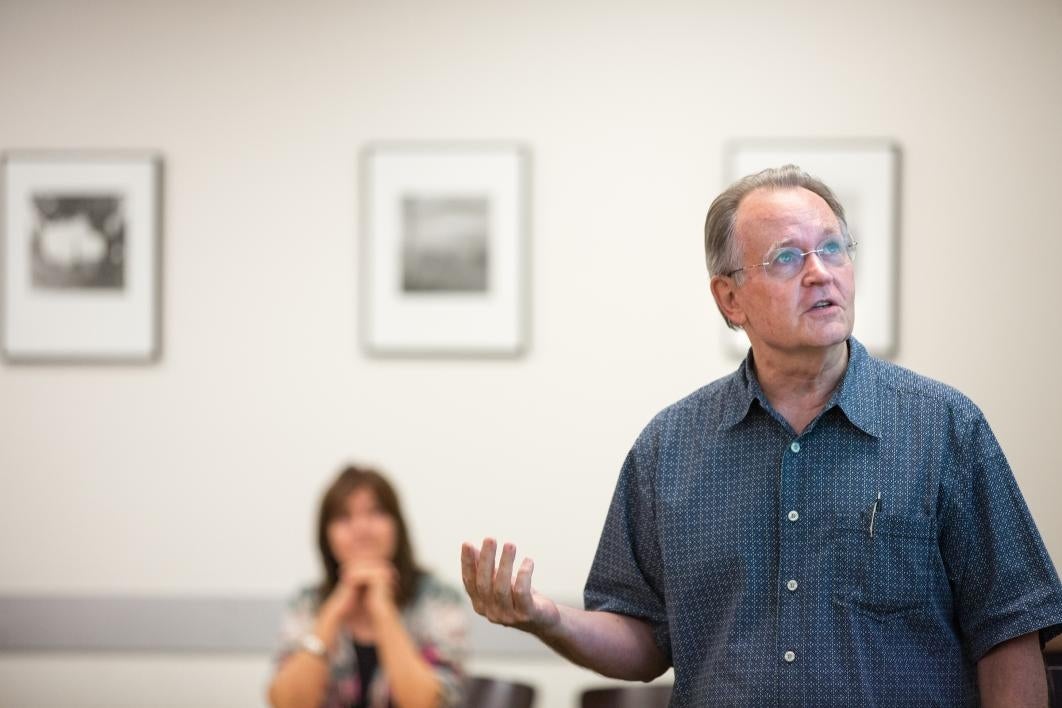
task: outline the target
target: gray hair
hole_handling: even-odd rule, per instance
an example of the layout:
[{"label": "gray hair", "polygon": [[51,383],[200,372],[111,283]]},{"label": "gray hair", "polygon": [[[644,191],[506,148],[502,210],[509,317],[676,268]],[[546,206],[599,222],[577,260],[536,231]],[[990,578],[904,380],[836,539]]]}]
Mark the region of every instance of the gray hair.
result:
[{"label": "gray hair", "polygon": [[[825,201],[837,218],[845,241],[851,242],[843,208],[832,190],[820,180],[804,172],[797,166],[789,164],[778,168],[770,168],[741,178],[716,197],[708,210],[704,230],[704,243],[707,269],[711,277],[728,274],[742,267],[734,234],[736,215],[741,202],[747,195],[758,189],[785,189],[804,188],[816,194]],[[729,328],[736,328],[723,314]]]}]

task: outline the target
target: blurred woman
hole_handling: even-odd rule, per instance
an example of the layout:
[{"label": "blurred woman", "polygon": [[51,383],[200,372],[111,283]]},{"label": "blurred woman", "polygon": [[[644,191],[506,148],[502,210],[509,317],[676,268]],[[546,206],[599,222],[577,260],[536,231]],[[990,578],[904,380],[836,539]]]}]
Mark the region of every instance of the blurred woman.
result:
[{"label": "blurred woman", "polygon": [[465,616],[460,595],[417,567],[397,495],[388,480],[374,470],[351,466],[343,469],[322,498],[318,520],[318,543],[326,577],[319,585],[301,590],[291,602],[284,623],[276,670],[268,695],[275,708],[417,708],[453,706],[459,703],[465,645]]}]

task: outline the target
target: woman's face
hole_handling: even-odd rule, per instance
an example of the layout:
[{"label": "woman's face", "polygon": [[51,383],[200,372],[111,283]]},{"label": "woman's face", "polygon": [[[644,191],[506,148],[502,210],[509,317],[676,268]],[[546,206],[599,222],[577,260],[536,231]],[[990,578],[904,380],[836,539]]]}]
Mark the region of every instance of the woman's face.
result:
[{"label": "woman's face", "polygon": [[327,534],[330,547],[339,564],[355,562],[359,560],[393,560],[397,543],[397,526],[395,520],[379,503],[373,490],[366,486],[352,492],[346,499],[339,513],[327,525]]}]

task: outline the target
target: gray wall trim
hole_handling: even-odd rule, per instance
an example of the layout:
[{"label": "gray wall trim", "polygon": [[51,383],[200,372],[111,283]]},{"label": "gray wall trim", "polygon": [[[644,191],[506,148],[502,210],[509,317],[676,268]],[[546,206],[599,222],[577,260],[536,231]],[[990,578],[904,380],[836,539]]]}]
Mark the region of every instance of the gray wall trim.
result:
[{"label": "gray wall trim", "polygon": [[[0,652],[54,651],[59,652],[156,652],[160,653],[209,652],[271,653],[275,648],[285,600],[271,597],[131,596],[54,596],[0,595]],[[492,624],[469,611],[470,647],[475,656],[511,656],[523,658],[541,658],[553,655],[550,650],[527,634]]]}]

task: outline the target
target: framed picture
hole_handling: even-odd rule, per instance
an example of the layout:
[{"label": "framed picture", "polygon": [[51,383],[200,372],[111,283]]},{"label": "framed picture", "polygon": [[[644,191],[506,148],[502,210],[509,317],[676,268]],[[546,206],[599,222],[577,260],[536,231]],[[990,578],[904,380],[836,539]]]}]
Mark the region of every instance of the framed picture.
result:
[{"label": "framed picture", "polygon": [[159,187],[160,161],[156,155],[136,154],[7,153],[2,160],[2,328],[3,357],[13,363],[152,362],[160,356],[160,225]]},{"label": "framed picture", "polygon": [[[898,146],[887,140],[738,140],[727,145],[726,176],[728,184],[744,176],[771,167],[793,164],[822,181],[834,191],[845,211],[851,237],[858,243],[855,257],[856,309],[854,335],[874,355],[887,358],[895,355],[898,347],[897,337],[900,171],[900,152]],[[724,346],[731,355],[743,358],[750,343],[744,332],[731,330],[721,323]]]},{"label": "framed picture", "polygon": [[362,152],[360,319],[362,344],[370,354],[384,356],[517,356],[526,349],[528,338],[527,156],[519,146],[504,144],[413,144],[373,144]]}]

